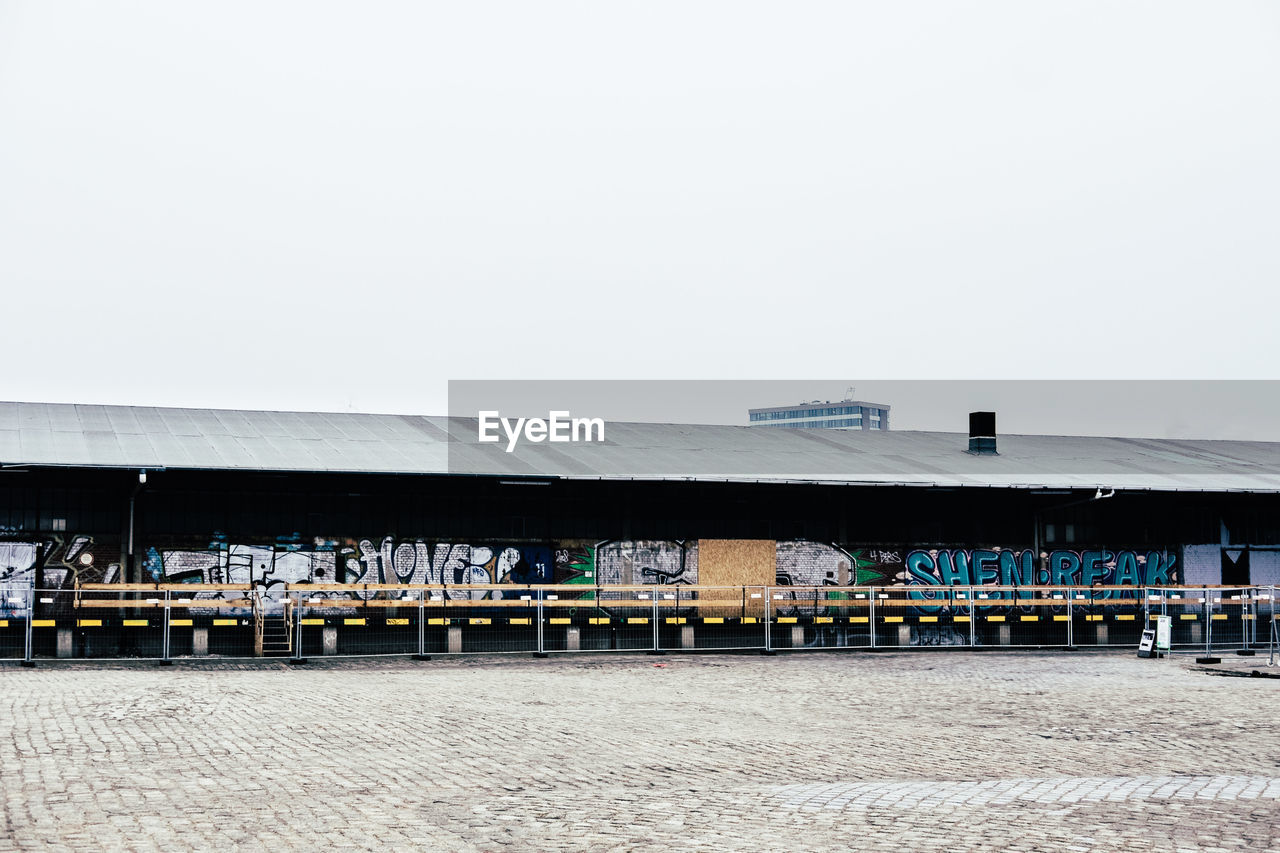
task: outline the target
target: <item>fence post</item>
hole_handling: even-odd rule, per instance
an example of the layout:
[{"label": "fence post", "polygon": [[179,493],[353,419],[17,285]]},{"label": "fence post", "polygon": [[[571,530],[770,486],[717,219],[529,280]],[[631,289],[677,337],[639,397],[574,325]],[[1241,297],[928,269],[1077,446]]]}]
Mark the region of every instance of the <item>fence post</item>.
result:
[{"label": "fence post", "polygon": [[[289,660],[290,665],[304,665],[309,661],[302,655],[302,627],[303,595],[302,590],[294,591],[297,600],[292,609],[294,624],[293,628],[295,636],[293,655]],[[288,604],[288,590],[285,594],[285,610],[286,614],[291,613]]]},{"label": "fence post", "polygon": [[652,587],[651,599],[652,642],[652,648],[645,653],[650,655],[660,655],[664,654],[660,647],[658,592],[658,587],[656,585]]},{"label": "fence post", "polygon": [[21,666],[28,667],[35,667],[33,656],[33,630],[34,608],[36,599],[35,580],[35,573],[33,572],[27,599],[26,616],[25,647],[25,654]]},{"label": "fence post", "polygon": [[976,608],[974,587],[970,586],[967,593],[969,602],[970,648],[976,647]]},{"label": "fence post", "polygon": [[1203,606],[1205,618],[1205,628],[1206,646],[1204,656],[1196,658],[1196,663],[1221,663],[1220,658],[1212,656],[1212,614],[1208,587],[1202,589],[1203,597]]},{"label": "fence post", "polygon": [[418,627],[418,652],[412,658],[421,661],[432,659],[425,652],[425,623],[426,619],[425,610],[425,603],[429,592],[425,588],[419,590]]},{"label": "fence post", "polygon": [[171,591],[166,589],[164,600],[162,642],[162,657],[158,663],[162,666],[168,666],[173,664],[170,658],[170,613]]},{"label": "fence post", "polygon": [[1251,617],[1243,621],[1247,622],[1244,627],[1245,648],[1252,652],[1253,647],[1256,643],[1256,633],[1258,617],[1258,590],[1255,586],[1249,590],[1245,609]]},{"label": "fence post", "polygon": [[870,648],[874,650],[877,646],[876,637],[876,615],[875,617],[877,588],[871,587],[868,589],[869,617],[868,621],[870,637]]},{"label": "fence post", "polygon": [[1276,666],[1276,631],[1280,629],[1276,624],[1276,588],[1271,586],[1271,597],[1267,599],[1267,614],[1271,618],[1267,620],[1270,624],[1267,629],[1267,666]]},{"label": "fence post", "polygon": [[545,650],[544,635],[544,611],[543,602],[544,590],[540,588],[537,592],[537,630],[536,634],[537,644],[537,650],[533,655],[538,658],[544,658],[548,656]]},{"label": "fence post", "polygon": [[773,587],[765,587],[764,595],[765,597],[765,608],[763,616],[764,630],[764,647],[761,651],[762,655],[774,656],[777,652],[773,649],[771,636],[772,632],[772,603]]},{"label": "fence post", "polygon": [[1067,650],[1076,650],[1074,642],[1074,625],[1073,602],[1073,590],[1069,588],[1065,590],[1065,595],[1067,602],[1067,623],[1068,635]]}]

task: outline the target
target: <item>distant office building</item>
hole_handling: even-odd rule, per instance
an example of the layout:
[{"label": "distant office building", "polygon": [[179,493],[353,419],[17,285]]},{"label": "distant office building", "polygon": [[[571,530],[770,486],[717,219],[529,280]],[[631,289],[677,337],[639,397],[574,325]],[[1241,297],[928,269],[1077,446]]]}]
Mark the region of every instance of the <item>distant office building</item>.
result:
[{"label": "distant office building", "polygon": [[889,431],[889,405],[846,399],[837,402],[816,400],[788,406],[749,409],[749,426],[802,428],[815,429],[872,430]]}]

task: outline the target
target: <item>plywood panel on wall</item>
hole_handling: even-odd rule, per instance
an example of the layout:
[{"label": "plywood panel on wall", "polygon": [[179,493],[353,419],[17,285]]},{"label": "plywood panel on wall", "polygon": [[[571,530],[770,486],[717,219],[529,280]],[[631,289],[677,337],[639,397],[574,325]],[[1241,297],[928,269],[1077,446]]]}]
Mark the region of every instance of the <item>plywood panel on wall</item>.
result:
[{"label": "plywood panel on wall", "polygon": [[699,539],[699,586],[712,586],[771,585],[775,580],[776,548],[774,540],[719,539]]},{"label": "plywood panel on wall", "polygon": [[701,539],[698,544],[699,558],[699,582],[700,587],[717,586],[738,587],[724,593],[726,600],[722,603],[712,604],[711,599],[718,594],[712,590],[699,594],[707,600],[700,608],[700,616],[754,616],[758,618],[763,615],[763,598],[750,598],[740,587],[771,585],[775,580],[776,548],[774,540],[739,540]]}]

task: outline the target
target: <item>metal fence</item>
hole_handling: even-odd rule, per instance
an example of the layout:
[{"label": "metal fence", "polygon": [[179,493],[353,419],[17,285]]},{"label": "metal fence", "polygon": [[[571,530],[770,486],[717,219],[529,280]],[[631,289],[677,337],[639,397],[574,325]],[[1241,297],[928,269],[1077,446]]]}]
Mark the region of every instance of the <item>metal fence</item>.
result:
[{"label": "metal fence", "polygon": [[312,657],[394,655],[535,654],[623,651],[661,653],[706,650],[757,650],[764,653],[826,649],[1137,647],[1144,630],[1168,616],[1172,654],[1267,653],[1273,663],[1279,655],[1276,587],[954,587],[932,586],[850,587],[634,585],[287,585],[103,584],[64,590],[8,589],[0,607],[0,659],[152,659],[281,658],[300,663]]}]

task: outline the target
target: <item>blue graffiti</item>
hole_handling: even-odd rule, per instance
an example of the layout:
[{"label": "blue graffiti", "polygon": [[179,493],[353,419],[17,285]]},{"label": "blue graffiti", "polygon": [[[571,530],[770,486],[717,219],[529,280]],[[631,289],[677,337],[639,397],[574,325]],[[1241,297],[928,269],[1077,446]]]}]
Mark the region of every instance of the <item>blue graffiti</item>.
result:
[{"label": "blue graffiti", "polygon": [[1177,552],[1153,550],[1148,551],[1091,549],[1083,551],[1054,550],[1039,562],[1031,550],[991,549],[952,549],[930,550],[916,549],[907,555],[905,563],[909,584],[924,586],[1155,586],[1176,585],[1182,581]]}]

